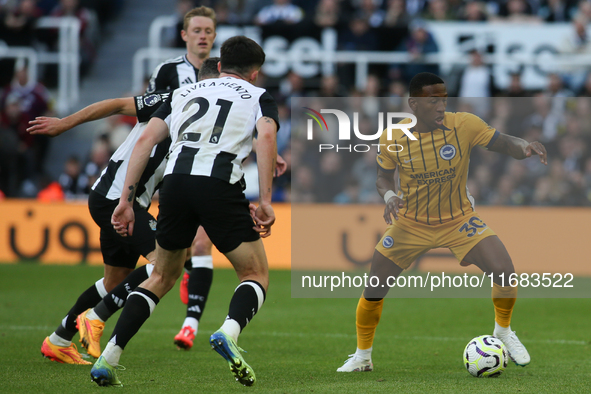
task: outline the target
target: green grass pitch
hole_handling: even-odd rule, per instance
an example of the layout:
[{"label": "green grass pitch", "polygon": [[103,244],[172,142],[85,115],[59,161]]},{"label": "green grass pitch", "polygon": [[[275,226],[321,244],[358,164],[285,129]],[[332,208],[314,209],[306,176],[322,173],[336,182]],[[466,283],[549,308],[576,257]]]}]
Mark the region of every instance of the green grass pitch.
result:
[{"label": "green grass pitch", "polygon": [[[216,270],[210,296],[193,349],[179,352],[172,343],[184,317],[184,309],[178,298],[178,286],[160,302],[152,316],[128,346],[120,361],[128,369],[117,374],[124,385],[123,389],[101,388],[90,382],[90,366],[63,365],[44,359],[39,352],[43,339],[54,330],[80,293],[102,275],[102,267],[72,266],[43,266],[31,264],[0,265],[0,393],[86,393],[112,391],[131,393],[222,393],[245,392],[276,393],[441,393],[543,393],[589,392],[591,385],[591,299],[520,299],[514,312],[512,325],[531,354],[532,363],[523,369],[511,363],[503,375],[495,379],[479,379],[471,377],[462,366],[462,350],[469,340],[478,335],[491,333],[493,326],[492,303],[485,299],[387,299],[374,345],[374,372],[342,374],[334,372],[355,348],[355,317],[356,299],[290,299],[290,273],[286,271],[271,271],[271,286],[265,306],[240,337],[240,346],[247,350],[245,357],[255,370],[258,380],[254,387],[244,387],[235,382],[224,360],[209,348],[208,336],[222,324],[237,280],[233,271]],[[104,348],[115,323],[114,318],[107,323],[102,343]]]}]

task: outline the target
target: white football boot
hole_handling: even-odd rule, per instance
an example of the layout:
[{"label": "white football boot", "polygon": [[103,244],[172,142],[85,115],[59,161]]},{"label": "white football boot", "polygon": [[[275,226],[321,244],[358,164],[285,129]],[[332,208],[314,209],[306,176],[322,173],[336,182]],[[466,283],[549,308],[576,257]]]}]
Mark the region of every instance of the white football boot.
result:
[{"label": "white football boot", "polygon": [[362,358],[356,354],[351,354],[342,367],[338,368],[336,372],[365,372],[373,370],[373,365],[371,359],[367,360]]},{"label": "white football boot", "polygon": [[523,367],[529,364],[531,360],[527,350],[518,338],[514,331],[509,330],[505,333],[501,333],[501,332],[495,329],[493,336],[501,340],[505,345],[510,357],[516,365],[523,366]]}]

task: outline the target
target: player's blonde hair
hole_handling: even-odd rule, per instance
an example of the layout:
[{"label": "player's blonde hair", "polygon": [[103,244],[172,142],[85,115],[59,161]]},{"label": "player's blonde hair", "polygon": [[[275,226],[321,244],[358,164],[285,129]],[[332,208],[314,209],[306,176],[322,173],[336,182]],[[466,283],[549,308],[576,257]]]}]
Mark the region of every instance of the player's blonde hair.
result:
[{"label": "player's blonde hair", "polygon": [[204,6],[200,6],[192,9],[185,14],[183,21],[183,31],[187,31],[190,21],[194,17],[199,16],[206,17],[212,19],[214,26],[214,30],[217,25],[216,13],[212,8]]}]

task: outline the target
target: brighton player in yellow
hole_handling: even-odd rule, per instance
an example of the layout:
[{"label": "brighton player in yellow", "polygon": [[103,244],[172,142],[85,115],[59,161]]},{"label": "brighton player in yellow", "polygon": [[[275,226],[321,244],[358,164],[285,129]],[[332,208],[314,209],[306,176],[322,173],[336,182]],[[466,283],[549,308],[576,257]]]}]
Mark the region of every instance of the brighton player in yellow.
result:
[{"label": "brighton player in yellow", "polygon": [[[530,356],[509,325],[517,294],[517,287],[502,286],[500,274],[507,278],[515,271],[510,257],[502,242],[475,211],[472,197],[466,186],[470,154],[473,147],[480,146],[492,151],[506,154],[520,160],[537,154],[543,164],[547,164],[546,151],[543,145],[500,133],[473,114],[445,112],[447,101],[447,92],[443,80],[434,74],[422,73],[411,79],[409,105],[417,119],[416,126],[410,129],[416,140],[412,140],[401,130],[393,129],[389,140],[387,131],[381,135],[380,144],[401,146],[381,150],[377,157],[378,170],[377,189],[386,202],[384,218],[389,227],[377,245],[372,260],[370,275],[379,277],[382,284],[390,276],[396,277],[421,255],[431,249],[441,247],[449,248],[462,265],[474,264],[483,271],[495,277],[492,293],[495,315],[494,335],[504,342],[514,363],[525,367],[530,361]],[[357,349],[337,372],[372,371],[371,355],[375,332],[381,316],[384,298],[389,290],[385,287],[367,287],[359,301],[356,313]],[[409,118],[400,123],[410,123]]]}]

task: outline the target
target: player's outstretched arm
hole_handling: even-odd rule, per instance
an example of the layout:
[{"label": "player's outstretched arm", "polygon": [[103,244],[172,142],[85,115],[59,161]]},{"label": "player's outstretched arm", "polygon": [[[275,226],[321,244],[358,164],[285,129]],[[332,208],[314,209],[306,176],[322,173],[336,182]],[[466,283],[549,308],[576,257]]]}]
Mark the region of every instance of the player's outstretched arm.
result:
[{"label": "player's outstretched arm", "polygon": [[398,220],[398,210],[404,207],[404,201],[397,196],[396,185],[394,177],[395,171],[386,172],[382,168],[378,166],[378,171],[376,185],[379,194],[383,197],[386,204],[384,212],[384,220],[388,225],[392,225],[392,216],[396,220]]},{"label": "player's outstretched arm", "polygon": [[136,116],[136,110],[133,97],[108,99],[90,105],[75,113],[64,118],[43,117],[39,117],[29,122],[31,126],[26,130],[31,134],[48,135],[53,137],[84,123],[100,119],[117,114]]},{"label": "player's outstretched arm", "polygon": [[271,227],[276,219],[271,205],[273,174],[276,166],[277,150],[276,140],[277,126],[274,119],[264,116],[257,121],[256,127],[258,131],[257,152],[257,163],[259,178],[259,206],[255,213],[255,230],[260,233],[261,237],[268,237],[271,233]]},{"label": "player's outstretched arm", "polygon": [[126,175],[123,191],[118,205],[113,213],[111,222],[116,232],[123,236],[133,235],[134,218],[133,207],[133,203],[141,175],[144,171],[150,157],[150,154],[155,145],[164,140],[168,135],[168,126],[161,118],[152,118],[144,131],[138,140],[131,155]]},{"label": "player's outstretched arm", "polygon": [[532,156],[533,155],[538,155],[542,164],[547,164],[547,153],[543,144],[537,141],[532,142],[530,143],[520,138],[501,133],[491,146],[487,150],[508,155],[516,159],[521,160]]}]

